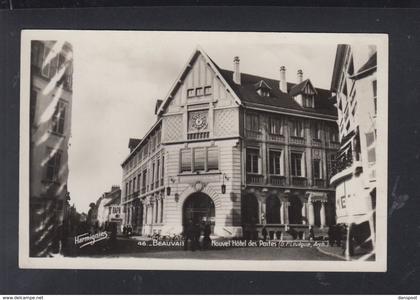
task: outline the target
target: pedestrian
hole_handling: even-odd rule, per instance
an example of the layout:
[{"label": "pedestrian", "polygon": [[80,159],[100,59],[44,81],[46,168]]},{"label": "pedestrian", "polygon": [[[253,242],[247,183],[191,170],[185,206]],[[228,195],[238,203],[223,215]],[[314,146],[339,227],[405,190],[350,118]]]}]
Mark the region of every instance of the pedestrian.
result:
[{"label": "pedestrian", "polygon": [[209,249],[211,244],[211,240],[210,236],[211,232],[211,227],[210,222],[207,222],[204,227],[203,234],[203,249]]},{"label": "pedestrian", "polygon": [[194,223],[193,231],[192,246],[192,251],[194,251],[201,248],[200,245],[201,230],[200,225],[199,223]]},{"label": "pedestrian", "polygon": [[193,245],[193,223],[191,219],[190,219],[184,228],[184,234],[183,232],[184,238],[184,250],[188,250],[189,247],[188,243],[192,244],[190,246],[192,249]]},{"label": "pedestrian", "polygon": [[262,229],[263,242],[264,241],[268,240],[267,239],[267,237],[268,233],[266,228],[265,225]]}]

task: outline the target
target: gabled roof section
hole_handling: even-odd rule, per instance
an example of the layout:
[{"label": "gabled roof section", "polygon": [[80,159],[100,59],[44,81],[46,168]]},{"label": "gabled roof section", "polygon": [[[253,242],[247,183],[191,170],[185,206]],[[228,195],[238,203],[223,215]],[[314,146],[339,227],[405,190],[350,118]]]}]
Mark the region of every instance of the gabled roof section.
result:
[{"label": "gabled roof section", "polygon": [[260,89],[265,89],[263,88],[271,90],[271,88],[264,80],[260,80],[259,82],[255,84],[257,90]]},{"label": "gabled roof section", "polygon": [[157,112],[158,116],[162,114],[164,110],[176,93],[183,82],[195,61],[199,55],[202,55],[206,62],[209,67],[214,71],[216,75],[222,82],[228,90],[233,96],[237,104],[241,104],[241,100],[235,93],[230,84],[227,83],[224,77],[220,72],[220,68],[215,64],[199,45],[189,59],[187,63],[169,91],[168,95],[166,96]]},{"label": "gabled roof section", "polygon": [[[233,71],[222,69],[220,69],[220,73],[233,89],[236,95],[241,99],[241,103],[246,107],[255,108],[268,108],[272,109],[293,111],[297,113],[310,113],[326,115],[336,118],[337,114],[337,110],[334,105],[335,101],[333,100],[331,91],[323,89],[315,88],[316,93],[314,97],[315,99],[315,108],[303,107],[296,102],[291,94],[282,92],[279,87],[279,80],[253,75],[245,73],[241,73],[241,85],[237,85],[233,83]],[[271,87],[270,93],[270,97],[260,96],[256,91],[255,87],[260,81],[264,81],[267,85]],[[288,91],[291,91],[296,84],[292,83],[287,83]]]},{"label": "gabled roof section", "polygon": [[305,90],[308,85],[309,85],[310,89],[316,94],[317,93],[316,90],[309,79],[307,79],[301,82],[302,83],[297,84],[290,89],[289,94],[289,95],[294,96],[304,93]]}]

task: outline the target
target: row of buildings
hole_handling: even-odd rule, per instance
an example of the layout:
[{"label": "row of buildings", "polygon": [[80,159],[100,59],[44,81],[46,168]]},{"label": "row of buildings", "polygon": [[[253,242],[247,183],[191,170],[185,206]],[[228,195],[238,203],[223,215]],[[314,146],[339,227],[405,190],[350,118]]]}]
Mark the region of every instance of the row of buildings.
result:
[{"label": "row of buildings", "polygon": [[31,44],[30,106],[29,113],[30,151],[29,223],[30,237],[30,256],[48,256],[60,251],[63,232],[64,219],[70,210],[69,200],[70,196],[67,189],[68,169],[68,150],[71,131],[73,55],[72,45],[67,42],[33,40]]},{"label": "row of buildings", "polygon": [[121,199],[123,224],[131,226],[139,234],[180,234],[186,222],[210,222],[213,234],[230,237],[246,235],[265,226],[272,237],[284,238],[294,233],[300,237],[306,237],[310,229],[323,233],[332,223],[364,222],[375,206],[375,152],[376,129],[374,120],[376,115],[376,51],[373,47],[357,48],[347,45],[338,45],[331,90],[317,88],[298,70],[293,83],[287,80],[285,66],[279,67],[279,77],[274,79],[240,72],[240,57],[233,58],[233,70],[221,69],[201,48],[195,50],[165,98],[156,101],[155,112],[157,119],[142,139],[129,139],[130,153],[121,164],[123,173]]}]

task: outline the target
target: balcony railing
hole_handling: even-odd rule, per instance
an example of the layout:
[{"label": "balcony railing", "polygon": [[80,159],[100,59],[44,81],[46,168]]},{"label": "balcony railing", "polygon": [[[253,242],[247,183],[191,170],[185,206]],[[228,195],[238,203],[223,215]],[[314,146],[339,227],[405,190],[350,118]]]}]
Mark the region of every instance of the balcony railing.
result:
[{"label": "balcony railing", "polygon": [[247,183],[252,184],[263,184],[264,182],[264,176],[260,174],[247,174]]},{"label": "balcony railing", "polygon": [[322,145],[322,141],[318,139],[312,139],[311,144],[313,146],[317,147],[321,147]]},{"label": "balcony railing", "polygon": [[270,183],[271,185],[280,186],[285,186],[286,184],[286,178],[284,176],[278,175],[270,175]]},{"label": "balcony railing", "polygon": [[321,188],[325,188],[327,187],[327,183],[326,180],[317,178],[316,177],[313,181],[313,186]]},{"label": "balcony railing", "polygon": [[285,137],[282,135],[269,134],[268,136],[268,140],[270,141],[279,142],[285,142]]},{"label": "balcony railing", "polygon": [[293,144],[304,145],[305,143],[305,138],[303,137],[295,137],[291,136],[290,139],[290,143]]},{"label": "balcony railing", "polygon": [[333,176],[338,173],[342,171],[347,168],[351,167],[353,163],[353,159],[351,151],[343,153],[337,158],[337,159],[331,162],[331,176]]},{"label": "balcony railing", "polygon": [[246,138],[251,139],[258,139],[258,140],[262,139],[262,133],[258,131],[246,130]]},{"label": "balcony railing", "polygon": [[188,133],[187,135],[187,139],[190,140],[205,139],[209,138],[209,132],[197,132],[193,133]]},{"label": "balcony railing", "polygon": [[307,178],[301,177],[292,177],[292,185],[295,186],[302,187],[306,187],[307,185]]}]

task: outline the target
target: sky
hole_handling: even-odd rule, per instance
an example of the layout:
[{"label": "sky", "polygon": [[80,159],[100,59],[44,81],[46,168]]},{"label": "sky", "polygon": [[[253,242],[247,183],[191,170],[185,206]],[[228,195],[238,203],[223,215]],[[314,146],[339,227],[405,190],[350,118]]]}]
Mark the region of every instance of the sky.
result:
[{"label": "sky", "polygon": [[121,163],[129,153],[128,142],[130,137],[142,138],[156,119],[154,112],[156,99],[164,99],[198,44],[221,68],[232,69],[234,56],[239,56],[241,72],[249,73],[278,79],[280,66],[286,66],[287,81],[296,82],[297,69],[302,69],[304,79],[309,78],[316,87],[329,89],[337,44],[334,39],[313,39],[312,36],[295,34],[291,35],[252,33],[169,32],[75,31],[64,31],[56,34],[58,39],[69,41],[73,46],[73,56],[74,62],[71,134],[69,153],[69,172],[68,187],[71,197],[71,204],[74,204],[79,212],[87,211],[90,202],[94,202],[113,185],[121,185],[122,177]]}]

